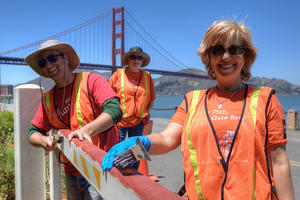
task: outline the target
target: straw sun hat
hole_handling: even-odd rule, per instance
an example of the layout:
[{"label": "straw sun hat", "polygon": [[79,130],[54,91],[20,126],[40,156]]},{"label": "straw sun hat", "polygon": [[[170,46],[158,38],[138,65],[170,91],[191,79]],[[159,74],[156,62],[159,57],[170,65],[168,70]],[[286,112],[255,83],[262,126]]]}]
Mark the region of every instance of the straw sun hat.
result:
[{"label": "straw sun hat", "polygon": [[123,53],[122,59],[122,63],[123,65],[127,65],[128,63],[127,64],[128,57],[132,56],[130,55],[142,56],[143,58],[143,62],[141,67],[144,67],[148,65],[150,61],[150,57],[147,53],[143,52],[142,48],[140,47],[131,47],[129,51],[124,54]]},{"label": "straw sun hat", "polygon": [[72,71],[73,71],[78,67],[80,63],[80,59],[75,51],[72,47],[72,46],[67,43],[63,43],[56,40],[48,40],[40,44],[39,49],[35,51],[30,54],[25,58],[25,62],[37,73],[44,77],[48,77],[38,65],[40,59],[40,55],[43,51],[48,50],[56,50],[69,56],[69,66],[71,70]]}]

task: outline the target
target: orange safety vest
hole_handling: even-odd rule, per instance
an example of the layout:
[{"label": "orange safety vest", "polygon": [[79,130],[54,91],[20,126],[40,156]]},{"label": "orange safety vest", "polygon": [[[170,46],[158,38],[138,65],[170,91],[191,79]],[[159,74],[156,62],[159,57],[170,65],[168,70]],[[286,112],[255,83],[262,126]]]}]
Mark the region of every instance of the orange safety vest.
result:
[{"label": "orange safety vest", "polygon": [[[44,101],[46,105],[44,107],[45,111],[48,116],[50,124],[57,129],[70,129],[72,132],[81,128],[85,125],[91,122],[97,118],[94,113],[92,107],[88,89],[88,82],[89,72],[83,72],[77,74],[75,80],[73,81],[73,85],[71,101],[70,119],[69,126],[63,123],[57,116],[54,105],[54,88],[44,94]],[[119,134],[116,126],[114,126],[108,130],[104,132],[106,134],[98,134],[93,136],[92,139],[93,143],[102,149],[107,151],[115,144],[119,142]]]},{"label": "orange safety vest", "polygon": [[272,199],[277,199],[274,185],[272,180],[271,163],[268,150],[267,151],[268,131],[266,119],[266,114],[270,99],[274,92],[273,88],[261,87],[248,87],[246,84],[244,104],[240,120],[236,129],[228,157],[227,163],[222,155],[214,128],[208,114],[207,105],[206,101],[208,90],[197,90],[187,94],[188,104],[187,116],[182,136],[181,147],[184,159],[184,168],[186,176],[185,184],[188,198],[192,200],[201,199],[212,200],[223,199],[221,200],[252,199],[257,199],[261,200]]},{"label": "orange safety vest", "polygon": [[139,84],[137,87],[136,91],[135,91],[127,77],[125,73],[125,68],[122,68],[117,70],[118,76],[118,81],[120,81],[120,90],[117,91],[118,95],[120,98],[121,106],[123,114],[123,118],[134,116],[141,118],[144,118],[148,116],[147,108],[151,100],[150,87],[151,87],[150,83],[151,79],[150,73],[147,71],[142,71],[141,79]]}]

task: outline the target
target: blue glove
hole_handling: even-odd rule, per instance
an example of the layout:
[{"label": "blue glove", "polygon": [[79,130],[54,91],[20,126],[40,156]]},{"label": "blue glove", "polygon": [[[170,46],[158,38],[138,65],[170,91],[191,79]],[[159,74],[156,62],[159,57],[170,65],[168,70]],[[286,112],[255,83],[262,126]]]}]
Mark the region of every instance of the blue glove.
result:
[{"label": "blue glove", "polygon": [[149,138],[145,136],[134,136],[136,137],[131,137],[115,145],[108,151],[103,160],[101,166],[103,170],[103,171],[110,170],[113,166],[113,162],[114,158],[121,154],[132,147],[133,146],[137,144],[136,140],[139,138],[141,142],[148,152],[151,146],[151,142]]}]

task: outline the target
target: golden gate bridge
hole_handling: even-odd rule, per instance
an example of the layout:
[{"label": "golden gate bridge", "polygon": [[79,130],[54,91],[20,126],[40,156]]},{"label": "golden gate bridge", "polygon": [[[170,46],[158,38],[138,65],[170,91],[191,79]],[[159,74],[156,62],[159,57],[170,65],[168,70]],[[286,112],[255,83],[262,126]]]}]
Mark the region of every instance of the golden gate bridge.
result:
[{"label": "golden gate bridge", "polygon": [[181,70],[189,68],[173,56],[164,48],[149,34],[145,30],[124,7],[115,9],[108,10],[101,14],[78,25],[61,32],[39,40],[26,45],[9,50],[0,53],[0,64],[7,65],[27,65],[24,61],[24,57],[38,48],[39,44],[50,39],[54,39],[71,44],[77,52],[81,60],[79,69],[100,70],[109,70],[113,72],[117,68],[122,67],[121,62],[121,57],[125,50],[129,49],[132,46],[140,46],[150,55],[151,59],[149,66],[147,66],[147,70],[154,74],[208,79],[208,76],[196,74],[183,73]]}]

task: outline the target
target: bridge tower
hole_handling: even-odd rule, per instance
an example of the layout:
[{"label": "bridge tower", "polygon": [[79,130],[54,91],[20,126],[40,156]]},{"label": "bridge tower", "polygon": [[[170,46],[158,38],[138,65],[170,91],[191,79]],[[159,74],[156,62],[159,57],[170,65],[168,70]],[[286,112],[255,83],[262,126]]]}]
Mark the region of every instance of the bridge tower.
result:
[{"label": "bridge tower", "polygon": [[124,7],[120,7],[122,8],[114,9],[112,11],[112,55],[112,72],[113,74],[116,70],[117,62],[117,55],[119,55],[120,61],[119,67],[120,66],[122,65],[121,60],[121,58],[124,53]]}]

